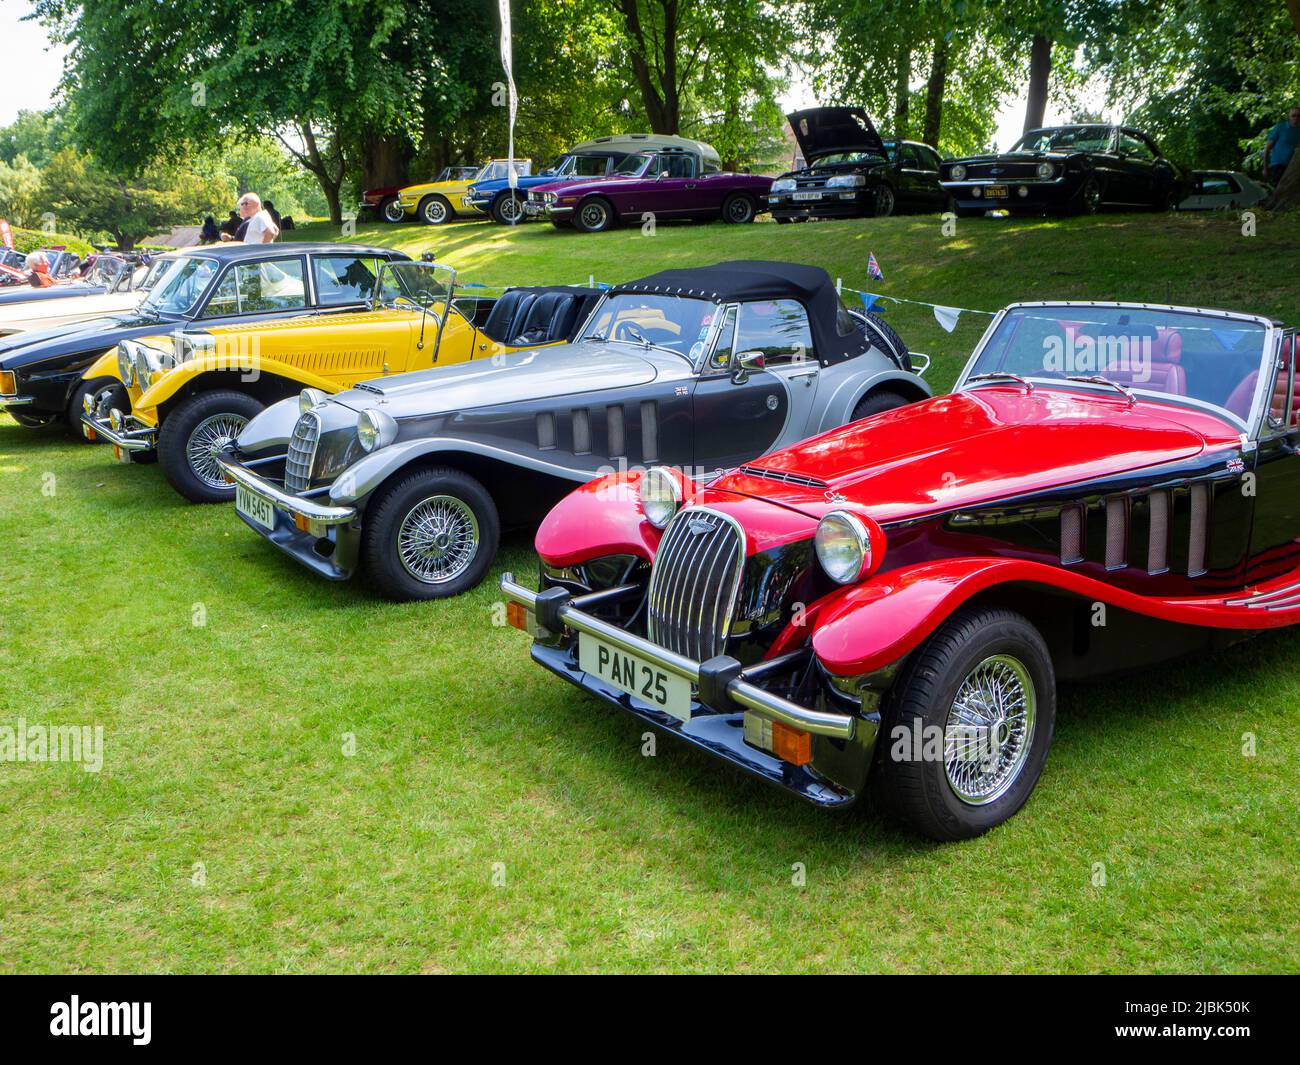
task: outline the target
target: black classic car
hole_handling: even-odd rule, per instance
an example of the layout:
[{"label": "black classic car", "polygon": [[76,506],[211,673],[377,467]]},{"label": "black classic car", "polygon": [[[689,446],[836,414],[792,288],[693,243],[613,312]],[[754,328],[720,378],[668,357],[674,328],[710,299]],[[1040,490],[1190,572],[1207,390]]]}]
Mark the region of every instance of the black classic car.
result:
[{"label": "black classic car", "polygon": [[806,163],[805,168],[781,175],[772,186],[768,200],[773,217],[781,223],[817,218],[886,216],[903,209],[933,211],[946,208],[950,197],[939,181],[941,160],[934,148],[917,142],[881,139],[865,110],[859,107],[822,107],[796,112],[787,116]]},{"label": "black classic car", "polygon": [[1154,141],[1140,130],[1097,123],[1031,130],[1005,153],[964,158],[942,164],[942,183],[962,215],[977,215],[994,208],[1024,214],[1052,212],[1091,213],[1110,207],[1173,210],[1187,194],[1190,176],[1185,168],[1164,156]]},{"label": "black classic car", "polygon": [[[318,290],[316,264],[323,260],[337,260],[341,255],[359,259],[389,261],[409,259],[404,253],[387,248],[321,243],[249,245],[236,243],[195,248],[170,258],[171,264],[136,310],[50,329],[26,332],[0,341],[0,406],[26,427],[36,427],[62,419],[79,432],[84,399],[118,383],[112,378],[83,380],[83,374],[98,358],[124,341],[166,332],[184,332],[222,324],[341,310],[353,305]],[[237,288],[234,273],[240,266],[306,256],[312,268],[304,270],[305,286],[290,300],[264,300],[251,310],[244,310],[240,299],[230,300],[230,291]],[[357,310],[369,310],[367,300],[354,300]]]},{"label": "black classic car", "polygon": [[606,291],[572,342],[377,379],[329,398],[313,389],[266,409],[216,455],[236,491],[237,512],[250,527],[301,563],[330,579],[347,579],[363,564],[373,585],[393,599],[428,599],[459,594],[480,583],[495,555],[502,525],[533,525],[562,494],[608,470],[658,463],[692,469],[701,481],[819,431],[929,396],[902,341],[879,319],[846,310],[824,269],[779,262],[735,261],[697,269],[667,270]]}]

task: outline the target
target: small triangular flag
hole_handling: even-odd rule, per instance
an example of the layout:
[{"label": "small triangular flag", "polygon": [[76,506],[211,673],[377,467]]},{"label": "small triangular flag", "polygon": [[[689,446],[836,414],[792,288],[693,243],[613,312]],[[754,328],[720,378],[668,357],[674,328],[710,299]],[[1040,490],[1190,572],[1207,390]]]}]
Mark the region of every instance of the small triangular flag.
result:
[{"label": "small triangular flag", "polygon": [[947,332],[951,333],[957,325],[961,312],[959,308],[948,307],[935,305],[933,309],[934,316],[941,327]]},{"label": "small triangular flag", "polygon": [[874,280],[884,280],[885,278],[876,258],[873,253],[869,253],[869,260],[867,270],[869,277]]}]

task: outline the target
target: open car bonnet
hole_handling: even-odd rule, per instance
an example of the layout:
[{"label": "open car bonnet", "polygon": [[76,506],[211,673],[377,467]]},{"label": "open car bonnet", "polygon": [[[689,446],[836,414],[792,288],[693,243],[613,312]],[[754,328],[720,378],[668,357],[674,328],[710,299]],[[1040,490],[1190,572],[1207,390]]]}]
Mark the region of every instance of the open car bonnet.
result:
[{"label": "open car bonnet", "polygon": [[[1189,458],[1206,448],[1204,436],[1174,420],[1156,404],[1141,401],[1130,407],[1122,397],[1087,396],[1041,388],[1028,395],[1014,388],[988,387],[936,398],[875,416],[869,424],[853,423],[759,459],[711,483],[712,489],[764,498],[818,517],[841,502],[858,503],[880,523],[919,517]],[[1233,438],[1225,423],[1225,439]]]},{"label": "open car bonnet", "polygon": [[837,153],[859,151],[886,156],[885,146],[865,110],[859,107],[823,107],[794,112],[787,116],[805,161],[810,164],[820,157]]}]

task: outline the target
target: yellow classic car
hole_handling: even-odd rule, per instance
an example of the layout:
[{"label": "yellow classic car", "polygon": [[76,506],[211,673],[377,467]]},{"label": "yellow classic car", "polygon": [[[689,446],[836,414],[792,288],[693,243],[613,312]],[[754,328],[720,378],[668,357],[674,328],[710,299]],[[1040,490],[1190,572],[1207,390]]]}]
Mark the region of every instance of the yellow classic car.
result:
[{"label": "yellow classic car", "polygon": [[170,485],[194,503],[231,500],[235,488],[224,479],[212,453],[234,437],[262,408],[298,393],[316,397],[340,392],[368,379],[566,341],[577,328],[598,292],[568,287],[511,289],[499,298],[457,295],[455,271],[431,262],[391,261],[378,263],[376,275],[335,279],[373,293],[368,305],[285,316],[289,305],[304,306],[303,280],[322,285],[319,269],[307,274],[279,261],[252,261],[230,272],[231,285],[218,281],[208,303],[223,296],[262,307],[268,300],[282,308],[277,316],[197,329],[192,327],[125,339],[86,370],[85,379],[111,383],[87,395],[81,419],[86,438],[109,443],[120,462],[159,462]]},{"label": "yellow classic car", "polygon": [[463,180],[440,181],[403,187],[398,193],[398,203],[405,217],[414,218],[428,225],[440,225],[460,215],[482,218],[488,217],[466,201],[465,196],[471,184],[481,181],[506,178],[511,167],[521,176],[531,173],[531,159],[492,159],[483,165],[473,177]]}]

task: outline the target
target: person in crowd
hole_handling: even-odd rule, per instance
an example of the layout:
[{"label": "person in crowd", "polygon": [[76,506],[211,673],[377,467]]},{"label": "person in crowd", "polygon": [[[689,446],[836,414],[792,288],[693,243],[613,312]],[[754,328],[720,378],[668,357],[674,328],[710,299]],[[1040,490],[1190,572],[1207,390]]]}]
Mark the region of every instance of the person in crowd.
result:
[{"label": "person in crowd", "polygon": [[1268,180],[1275,185],[1279,183],[1296,150],[1300,145],[1300,104],[1291,109],[1287,120],[1279,123],[1269,133],[1265,151],[1266,172]]},{"label": "person in crowd", "polygon": [[207,215],[204,220],[200,236],[200,243],[206,245],[215,243],[219,241],[221,236],[221,232],[216,223],[213,215]]},{"label": "person in crowd", "polygon": [[235,238],[242,222],[237,211],[231,210],[227,219],[221,223],[219,227],[220,233],[226,235],[219,239]]},{"label": "person in crowd", "polygon": [[52,287],[58,283],[49,271],[49,260],[43,251],[38,250],[26,255],[26,267],[30,271],[29,282],[33,287],[38,288]]},{"label": "person in crowd", "polygon": [[[244,219],[247,228],[233,239],[256,244],[273,242],[279,234],[279,228],[263,207],[260,198],[256,193],[249,192],[242,195],[237,204],[240,216]],[[232,238],[222,237],[227,240]]]},{"label": "person in crowd", "polygon": [[263,202],[263,207],[278,230],[282,230],[282,220],[272,201],[268,199]]}]

